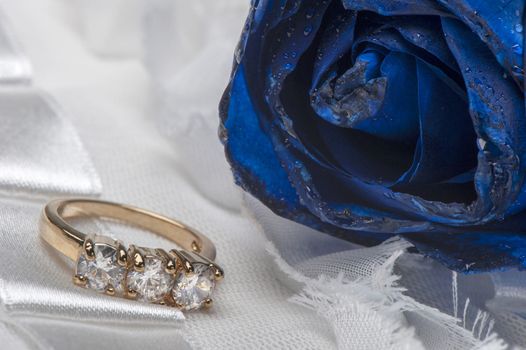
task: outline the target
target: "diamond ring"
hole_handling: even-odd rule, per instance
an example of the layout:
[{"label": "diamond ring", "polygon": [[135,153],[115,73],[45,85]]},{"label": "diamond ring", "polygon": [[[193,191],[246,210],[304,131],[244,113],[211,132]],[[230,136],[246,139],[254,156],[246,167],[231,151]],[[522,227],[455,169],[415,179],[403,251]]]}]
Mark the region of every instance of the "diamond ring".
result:
[{"label": "diamond ring", "polygon": [[[214,261],[216,253],[214,245],[208,238],[178,221],[138,208],[122,204],[90,199],[65,199],[51,201],[43,209],[40,224],[41,237],[55,249],[77,263],[73,281],[78,285],[114,296],[119,296],[145,302],[174,306],[186,311],[212,306],[211,295],[218,281],[223,278],[224,272]],[[179,248],[168,251],[131,245],[127,249],[122,242],[103,235],[82,233],[65,220],[80,217],[100,217],[118,220],[156,233],[176,243]]]}]

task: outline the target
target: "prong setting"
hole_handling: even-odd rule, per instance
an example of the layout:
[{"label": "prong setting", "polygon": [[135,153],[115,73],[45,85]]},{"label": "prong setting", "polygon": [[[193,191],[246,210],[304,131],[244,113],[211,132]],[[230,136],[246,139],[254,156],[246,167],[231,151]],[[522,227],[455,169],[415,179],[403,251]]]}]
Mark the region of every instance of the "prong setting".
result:
[{"label": "prong setting", "polygon": [[127,298],[132,299],[136,299],[137,297],[137,292],[131,289],[128,289],[126,293]]},{"label": "prong setting", "polygon": [[118,242],[117,259],[118,264],[121,266],[126,267],[127,265],[128,259],[128,255],[125,246],[120,242]]},{"label": "prong setting", "polygon": [[115,290],[113,286],[112,285],[108,285],[105,292],[107,295],[114,296],[115,294]]},{"label": "prong setting", "polygon": [[133,269],[138,272],[143,272],[145,264],[143,255],[141,253],[137,247],[132,245],[130,248],[132,259],[133,265]]},{"label": "prong setting", "polygon": [[195,252],[183,250],[172,250],[168,253],[161,249],[144,248],[131,245],[127,251],[122,243],[103,236],[90,236],[84,241],[77,265],[77,270],[73,279],[75,284],[97,290],[110,296],[119,295],[129,299],[177,307],[185,311],[211,307],[213,303],[211,296],[217,282],[223,278],[224,274],[222,269],[214,263]]},{"label": "prong setting", "polygon": [[86,280],[85,276],[76,274],[76,275],[73,276],[73,281],[76,285],[80,286],[85,287],[87,283],[87,278]]},{"label": "prong setting", "polygon": [[104,236],[93,235],[87,237],[83,243],[82,249],[77,261],[76,270],[75,284],[96,290],[99,292],[113,295],[122,290],[124,279],[126,272],[126,267],[119,264],[119,251],[122,245]]},{"label": "prong setting", "polygon": [[165,267],[166,272],[167,272],[171,274],[175,274],[177,269],[177,265],[175,260],[170,258],[167,262],[166,265],[166,269]]},{"label": "prong setting", "polygon": [[136,292],[136,298],[142,301],[154,303],[160,303],[170,291],[173,285],[175,270],[176,266],[172,257],[162,249],[155,249],[131,246],[129,254],[132,258],[133,262],[132,267],[134,268],[128,270],[127,277],[127,288]]},{"label": "prong setting", "polygon": [[177,273],[174,287],[172,291],[172,296],[175,305],[183,310],[192,310],[204,307],[210,307],[212,304],[212,300],[210,297],[215,287],[216,282],[223,277],[223,271],[216,265],[209,260],[196,253],[180,250],[171,250],[170,253],[177,258],[183,268]]},{"label": "prong setting", "polygon": [[89,237],[85,239],[83,246],[84,253],[86,257],[88,260],[92,260],[95,259],[94,244],[93,239]]},{"label": "prong setting", "polygon": [[212,307],[213,305],[213,300],[210,298],[208,298],[204,300],[203,305],[204,307],[208,309]]},{"label": "prong setting", "polygon": [[214,271],[214,276],[217,282],[223,279],[224,277],[224,271],[216,265],[214,264],[212,264],[211,267],[213,267]]}]

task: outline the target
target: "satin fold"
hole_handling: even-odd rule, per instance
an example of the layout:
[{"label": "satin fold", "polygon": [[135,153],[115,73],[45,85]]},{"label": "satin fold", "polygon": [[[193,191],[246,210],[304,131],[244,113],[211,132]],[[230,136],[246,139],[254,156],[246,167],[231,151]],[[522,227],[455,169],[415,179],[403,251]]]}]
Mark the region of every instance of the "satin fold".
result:
[{"label": "satin fold", "polygon": [[71,122],[65,118],[57,104],[43,92],[37,89],[29,87],[0,87],[0,137],[2,144],[0,151],[0,191],[9,196],[37,197],[73,195],[93,196],[100,194],[102,187],[100,179]]}]

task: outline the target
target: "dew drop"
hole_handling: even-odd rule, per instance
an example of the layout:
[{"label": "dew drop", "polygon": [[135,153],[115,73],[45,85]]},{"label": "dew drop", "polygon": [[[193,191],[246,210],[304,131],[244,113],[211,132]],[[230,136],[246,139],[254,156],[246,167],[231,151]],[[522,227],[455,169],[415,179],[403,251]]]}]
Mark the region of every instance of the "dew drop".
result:
[{"label": "dew drop", "polygon": [[523,29],[523,28],[522,24],[519,23],[515,25],[515,31],[518,33],[522,33]]},{"label": "dew drop", "polygon": [[485,146],[487,142],[483,139],[482,138],[478,138],[477,140],[477,144],[480,150],[484,150]]},{"label": "dew drop", "polygon": [[218,135],[221,143],[226,144],[228,141],[228,132],[226,128],[223,124],[220,124],[218,132]]},{"label": "dew drop", "polygon": [[244,51],[242,46],[240,45],[239,44],[235,50],[234,55],[236,63],[239,64],[241,63],[243,55],[243,51]]},{"label": "dew drop", "polygon": [[524,74],[524,72],[522,68],[516,65],[515,64],[512,68],[512,71],[515,76],[523,76]]},{"label": "dew drop", "polygon": [[311,25],[306,25],[308,26],[305,26],[303,33],[306,36],[310,35],[313,29]]}]

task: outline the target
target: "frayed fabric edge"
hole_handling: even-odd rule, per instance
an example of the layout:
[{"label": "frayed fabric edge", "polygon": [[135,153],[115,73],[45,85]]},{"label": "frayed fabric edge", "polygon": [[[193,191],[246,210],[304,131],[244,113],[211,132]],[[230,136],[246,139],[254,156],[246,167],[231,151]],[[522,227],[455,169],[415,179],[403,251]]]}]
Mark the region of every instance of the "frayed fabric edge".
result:
[{"label": "frayed fabric edge", "polygon": [[[425,346],[419,338],[414,327],[409,325],[403,314],[407,312],[414,313],[440,327],[453,337],[462,340],[465,349],[490,350],[505,350],[510,346],[491,331],[490,325],[483,338],[481,334],[482,324],[477,328],[469,329],[463,326],[458,318],[421,303],[404,294],[405,288],[398,285],[400,277],[394,274],[393,269],[397,259],[404,253],[410,244],[402,239],[394,239],[384,243],[389,253],[384,262],[377,267],[371,275],[353,279],[345,278],[343,273],[332,279],[322,275],[315,279],[304,276],[285,261],[273,243],[269,241],[266,248],[280,270],[288,277],[301,285],[303,289],[288,300],[314,311],[330,323],[339,349],[368,349],[372,348],[395,349],[425,349]],[[481,314],[480,322],[492,323],[487,314]],[[466,301],[465,308],[469,307],[469,301]]]}]

